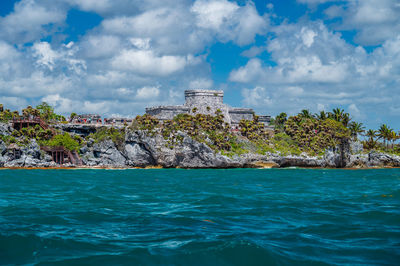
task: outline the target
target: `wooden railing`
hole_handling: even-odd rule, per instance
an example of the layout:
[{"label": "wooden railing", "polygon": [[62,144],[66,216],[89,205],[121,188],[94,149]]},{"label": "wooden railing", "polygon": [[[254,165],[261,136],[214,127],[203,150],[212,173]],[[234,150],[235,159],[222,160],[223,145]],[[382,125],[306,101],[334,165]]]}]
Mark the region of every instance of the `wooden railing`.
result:
[{"label": "wooden railing", "polygon": [[[61,153],[63,157],[65,153],[66,154],[72,164],[77,165],[79,166],[83,164],[83,163],[80,157],[76,151],[70,151],[64,148],[66,147],[62,146],[41,146],[41,150],[48,152],[51,152],[53,160],[54,160],[54,153]],[[56,163],[58,163],[63,164],[64,160],[63,159],[61,163],[56,161]],[[56,158],[58,158],[57,155]]]}]

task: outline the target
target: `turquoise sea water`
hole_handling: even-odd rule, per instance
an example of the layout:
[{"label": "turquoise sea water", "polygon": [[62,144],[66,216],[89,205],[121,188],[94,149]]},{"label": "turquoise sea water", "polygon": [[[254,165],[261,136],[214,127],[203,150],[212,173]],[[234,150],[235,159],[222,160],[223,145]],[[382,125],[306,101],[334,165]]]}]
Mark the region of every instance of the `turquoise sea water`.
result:
[{"label": "turquoise sea water", "polygon": [[191,170],[165,169],[161,170],[0,170],[0,264],[81,265],[247,265],[321,265],[332,264],[387,265],[400,265],[400,169],[368,170],[339,170],[273,169]]}]

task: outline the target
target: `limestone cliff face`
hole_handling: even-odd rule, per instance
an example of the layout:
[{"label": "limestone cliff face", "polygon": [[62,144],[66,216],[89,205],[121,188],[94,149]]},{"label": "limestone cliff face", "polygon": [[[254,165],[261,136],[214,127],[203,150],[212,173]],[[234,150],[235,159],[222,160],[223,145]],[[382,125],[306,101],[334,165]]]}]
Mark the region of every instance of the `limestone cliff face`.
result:
[{"label": "limestone cliff face", "polygon": [[190,168],[217,168],[234,167],[234,162],[227,157],[217,154],[206,145],[193,140],[185,134],[181,133],[183,140],[172,148],[168,145],[166,140],[160,135],[149,136],[146,131],[127,131],[125,138],[124,148],[119,150],[111,141],[105,141],[91,145],[89,141],[88,147],[81,148],[82,158],[87,165],[92,166],[112,166],[121,167],[125,166],[132,167],[159,166],[167,168],[175,167]]},{"label": "limestone cliff face", "polygon": [[[125,140],[117,146],[111,139],[96,143],[90,138],[86,145],[80,149],[80,155],[84,165],[90,167],[136,167],[159,166],[167,168],[175,167],[186,168],[225,168],[248,167],[326,167],[334,168],[345,167],[400,167],[400,156],[392,155],[376,152],[371,152],[367,154],[351,154],[347,144],[337,152],[329,151],[321,158],[304,155],[298,156],[283,156],[278,153],[267,153],[263,155],[250,153],[239,156],[227,157],[215,152],[205,144],[196,141],[182,132],[178,133],[180,141],[172,146],[159,134],[152,134],[145,131],[138,131],[126,129]],[[60,166],[53,162],[51,157],[42,151],[35,140],[31,140],[29,144],[21,147],[17,157],[12,148],[0,140],[0,167],[55,167]],[[12,132],[8,125],[0,123],[0,134],[7,136]],[[66,163],[64,167],[75,166]]]}]

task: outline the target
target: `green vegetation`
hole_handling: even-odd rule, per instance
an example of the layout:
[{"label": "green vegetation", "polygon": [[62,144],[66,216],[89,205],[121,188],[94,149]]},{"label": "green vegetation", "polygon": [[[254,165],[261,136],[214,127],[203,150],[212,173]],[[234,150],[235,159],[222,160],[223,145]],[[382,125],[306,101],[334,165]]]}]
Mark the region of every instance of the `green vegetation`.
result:
[{"label": "green vegetation", "polygon": [[15,118],[21,118],[36,117],[40,118],[46,122],[59,122],[64,121],[66,120],[64,116],[56,114],[53,110],[55,109],[45,102],[42,103],[34,108],[31,106],[27,106],[26,108],[22,109],[22,114],[20,115],[18,111],[11,111],[8,109],[4,109],[3,105],[1,103],[0,114],[0,121],[3,122],[7,122]]},{"label": "green vegetation", "polygon": [[107,140],[112,140],[116,145],[118,149],[122,150],[124,145],[125,135],[125,129],[121,130],[114,128],[102,128],[96,131],[96,133],[88,135],[88,138],[92,138],[96,141],[94,142],[97,143]]},{"label": "green vegetation", "polygon": [[[224,117],[221,110],[217,110],[214,115],[199,114],[197,108],[193,108],[190,114],[178,114],[174,119],[161,122],[157,119],[149,115],[137,116],[129,127],[133,130],[146,130],[152,137],[159,133],[166,141],[166,147],[172,148],[183,141],[184,137],[183,133],[198,141],[207,145],[214,150],[230,156],[238,155],[251,152],[262,154],[269,152],[298,155],[302,153],[313,155],[322,155],[327,148],[335,148],[349,140],[358,141],[360,136],[364,137],[362,141],[365,153],[374,150],[400,155],[400,145],[395,142],[400,139],[400,131],[398,134],[385,123],[378,130],[366,129],[363,124],[352,120],[349,114],[342,109],[336,108],[329,112],[322,111],[314,115],[308,110],[303,110],[296,115],[290,116],[282,112],[271,121],[274,129],[266,129],[255,115],[252,120],[241,120],[239,124],[239,131],[231,131],[231,126],[224,121]],[[6,144],[15,143],[19,145],[27,145],[30,139],[35,139],[40,145],[57,146],[63,146],[71,150],[77,150],[85,144],[85,140],[78,136],[72,136],[67,133],[61,135],[53,130],[44,130],[37,124],[35,127],[23,128],[18,131],[14,131],[11,136],[0,136]],[[53,107],[44,102],[35,108],[29,106],[22,110],[21,116],[17,111],[11,111],[0,104],[0,121],[7,122],[14,118],[27,117],[39,117],[48,123],[54,122],[61,123],[65,121],[64,117],[55,113]],[[113,141],[119,149],[123,149],[125,137],[125,131],[114,128],[101,128],[95,133],[88,136],[98,142],[109,139]],[[71,112],[71,118],[75,117],[77,113]],[[205,108],[210,111],[210,107]]]},{"label": "green vegetation", "polygon": [[56,147],[57,146],[62,146],[66,149],[70,151],[78,151],[80,147],[80,145],[78,141],[70,136],[70,134],[66,133],[62,134],[56,135],[50,140],[42,143],[46,146]]},{"label": "green vegetation", "polygon": [[347,128],[340,122],[330,118],[320,120],[311,116],[305,116],[302,112],[300,114],[289,118],[285,124],[284,129],[284,133],[291,137],[291,138],[297,145],[299,149],[307,153],[316,154],[320,153],[328,147],[335,147],[340,144],[342,140],[350,138],[350,130]]}]

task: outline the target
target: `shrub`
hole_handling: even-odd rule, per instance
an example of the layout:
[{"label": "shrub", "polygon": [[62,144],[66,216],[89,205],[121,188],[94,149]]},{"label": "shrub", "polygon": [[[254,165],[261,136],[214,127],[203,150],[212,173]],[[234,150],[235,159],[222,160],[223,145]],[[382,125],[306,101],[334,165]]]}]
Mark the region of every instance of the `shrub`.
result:
[{"label": "shrub", "polygon": [[53,146],[51,147],[58,146],[62,146],[66,149],[72,151],[78,151],[79,147],[79,143],[71,137],[68,133],[63,133],[65,134],[56,135],[50,140],[44,143],[48,146]]},{"label": "shrub", "polygon": [[122,149],[123,147],[124,142],[125,138],[125,131],[124,129],[120,130],[115,128],[102,128],[98,130],[95,133],[90,135],[95,141],[96,143],[101,142],[108,139],[113,141],[119,149]]}]

